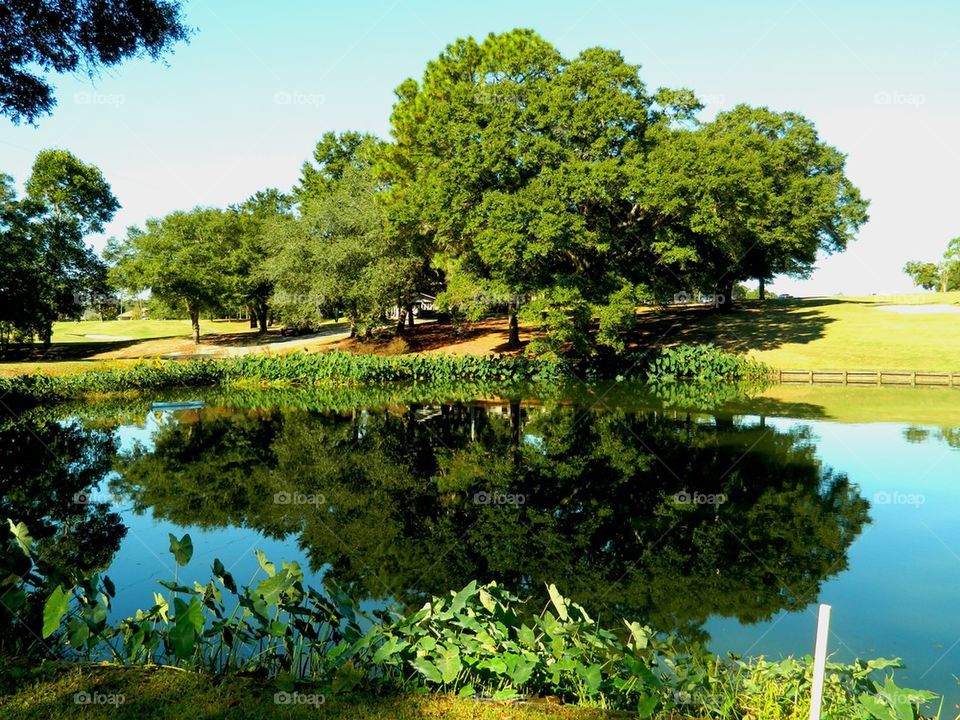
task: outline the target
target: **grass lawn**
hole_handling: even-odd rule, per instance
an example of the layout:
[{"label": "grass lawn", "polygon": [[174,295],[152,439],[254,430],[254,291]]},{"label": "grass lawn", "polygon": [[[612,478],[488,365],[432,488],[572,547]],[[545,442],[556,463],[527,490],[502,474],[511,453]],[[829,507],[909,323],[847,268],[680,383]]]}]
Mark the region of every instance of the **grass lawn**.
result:
[{"label": "grass lawn", "polygon": [[917,305],[950,305],[960,309],[960,292],[853,298],[820,298],[769,301],[762,306],[757,301],[741,303],[738,311],[725,315],[696,307],[645,312],[642,342],[668,345],[681,343],[712,342],[739,352],[745,352],[774,367],[782,369],[851,370],[960,371],[960,315],[941,312],[926,314],[906,314],[879,309],[886,306]]},{"label": "grass lawn", "polygon": [[125,668],[101,666],[75,666],[51,664],[48,668],[30,672],[28,676],[19,676],[16,670],[0,669],[0,718],[23,720],[118,720],[125,718],[140,720],[202,720],[216,718],[259,719],[370,720],[596,720],[637,717],[631,714],[562,707],[552,704],[507,705],[456,699],[452,697],[430,695],[324,699],[311,689],[299,690],[295,702],[277,703],[275,687],[247,677],[213,677],[163,668]]},{"label": "grass lawn", "polygon": [[[39,357],[39,353],[34,351],[0,364],[0,376],[40,373],[52,375],[60,375],[95,369],[104,369],[141,358],[149,358],[174,354],[224,354],[232,349],[256,345],[267,346],[298,341],[282,337],[277,328],[271,328],[267,335],[261,335],[245,321],[200,320],[201,346],[193,345],[190,322],[186,320],[133,320],[128,321],[76,321],[58,322],[54,324],[51,348],[46,357]],[[318,339],[313,345],[320,345],[324,342]],[[337,325],[330,321],[329,326],[334,329]]]},{"label": "grass lawn", "polygon": [[[129,340],[139,340],[172,337],[189,337],[191,333],[190,320],[139,320],[119,321],[67,321],[54,323],[52,340],[53,344],[66,343],[115,342]],[[201,335],[252,332],[247,321],[200,320]],[[111,342],[110,337],[117,338]]]}]

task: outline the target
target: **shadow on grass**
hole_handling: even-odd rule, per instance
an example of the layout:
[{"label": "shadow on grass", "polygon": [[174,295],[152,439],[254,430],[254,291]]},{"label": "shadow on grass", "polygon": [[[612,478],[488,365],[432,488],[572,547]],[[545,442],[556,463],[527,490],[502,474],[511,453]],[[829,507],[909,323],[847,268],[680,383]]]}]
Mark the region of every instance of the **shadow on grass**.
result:
[{"label": "shadow on grass", "polygon": [[671,307],[653,312],[642,319],[634,339],[637,345],[643,347],[706,343],[711,343],[735,352],[745,352],[749,350],[771,350],[788,343],[805,344],[823,337],[826,326],[836,320],[823,313],[822,308],[843,302],[833,299],[799,301],[777,300],[762,304],[748,301],[739,303],[731,313],[720,313],[709,307]]}]

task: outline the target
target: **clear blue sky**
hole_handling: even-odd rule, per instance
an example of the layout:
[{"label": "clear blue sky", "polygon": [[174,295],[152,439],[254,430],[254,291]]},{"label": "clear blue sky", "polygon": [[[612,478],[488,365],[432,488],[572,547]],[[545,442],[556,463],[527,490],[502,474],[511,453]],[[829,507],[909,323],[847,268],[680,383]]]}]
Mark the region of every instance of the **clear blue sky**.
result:
[{"label": "clear blue sky", "polygon": [[0,122],[0,169],[23,181],[38,150],[62,146],[102,168],[124,208],[108,231],[113,235],[152,216],[200,204],[227,205],[270,185],[289,189],[323,131],[359,129],[387,135],[393,88],[407,77],[420,77],[425,63],[456,37],[532,27],[569,55],[596,45],[620,49],[629,61],[640,64],[648,86],[690,87],[707,102],[707,115],[740,102],[799,111],[814,120],[824,138],[849,154],[848,173],[872,201],[871,220],[846,254],[824,260],[810,281],[776,281],[775,289],[796,294],[895,292],[911,289],[900,269],[907,258],[937,259],[949,239],[960,234],[957,170],[960,161],[960,4],[953,0],[910,2],[804,0],[797,2],[653,2],[612,0],[452,2],[420,0],[357,0],[342,2],[187,0],[186,19],[198,30],[189,45],[179,47],[166,63],[128,62],[91,82],[85,77],[57,78],[58,109],[35,128]]}]

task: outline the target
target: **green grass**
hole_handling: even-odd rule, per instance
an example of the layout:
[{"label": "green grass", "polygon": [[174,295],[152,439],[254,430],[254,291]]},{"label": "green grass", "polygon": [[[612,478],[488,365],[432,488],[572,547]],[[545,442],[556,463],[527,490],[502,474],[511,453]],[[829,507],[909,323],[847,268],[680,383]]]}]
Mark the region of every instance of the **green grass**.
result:
[{"label": "green grass", "polygon": [[[191,333],[190,320],[139,320],[119,321],[68,321],[54,323],[52,342],[57,343],[93,342],[97,344],[107,344],[118,341],[104,339],[90,341],[89,335],[110,336],[140,340],[170,337],[189,337]],[[246,332],[250,331],[248,321],[200,320],[201,335]]]},{"label": "green grass", "polygon": [[[275,700],[276,687],[255,678],[236,676],[219,677],[161,668],[124,668],[105,666],[49,664],[39,670],[24,671],[7,668],[0,670],[0,717],[4,720],[119,720],[125,718],[140,720],[204,720],[218,718],[253,720],[272,718],[326,720],[428,720],[446,718],[453,720],[596,720],[636,717],[632,714],[603,712],[586,709],[563,707],[548,703],[511,705],[459,700],[449,696],[419,695],[372,697],[324,697],[322,704],[278,704]],[[74,700],[80,692],[101,700],[99,704],[80,704]],[[320,692],[303,687],[297,691],[300,699]]]},{"label": "green grass", "polygon": [[655,344],[690,344],[700,342],[713,342],[727,349],[745,353],[773,367],[782,369],[849,370],[960,371],[960,315],[942,313],[922,315],[910,315],[878,310],[883,305],[960,304],[960,292],[853,298],[816,298],[801,300],[772,300],[762,305],[755,301],[742,302],[736,312],[725,315],[699,308],[670,309],[644,314],[643,342]]}]

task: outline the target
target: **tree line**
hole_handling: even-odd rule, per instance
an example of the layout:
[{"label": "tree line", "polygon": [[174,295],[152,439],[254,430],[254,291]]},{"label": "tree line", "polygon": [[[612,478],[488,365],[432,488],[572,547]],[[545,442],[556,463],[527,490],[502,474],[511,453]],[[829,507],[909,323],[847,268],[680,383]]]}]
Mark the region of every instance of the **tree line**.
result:
[{"label": "tree line", "polygon": [[532,351],[587,353],[623,350],[637,319],[636,306],[693,291],[714,296],[721,311],[731,309],[735,283],[752,278],[764,283],[775,275],[808,276],[820,252],[842,251],[867,219],[867,202],[845,174],[845,155],[820,139],[813,122],[799,114],[741,105],[702,122],[702,104],[689,89],[649,89],[618,51],[592,47],[569,59],[531,30],[515,30],[483,39],[458,39],[428,64],[420,81],[408,80],[397,87],[388,140],[353,131],[324,134],[291,191],[266,190],[235,206],[173,212],[110,242],[104,254],[113,284],[133,293],[148,289],[154,298],[183,308],[193,320],[194,340],[199,340],[199,314],[226,308],[247,308],[263,330],[269,316],[288,324],[310,326],[325,318],[346,318],[355,333],[366,333],[393,320],[400,331],[420,292],[437,296],[437,309],[469,320],[497,310],[506,314],[511,344],[517,345],[520,320],[541,329]]}]

